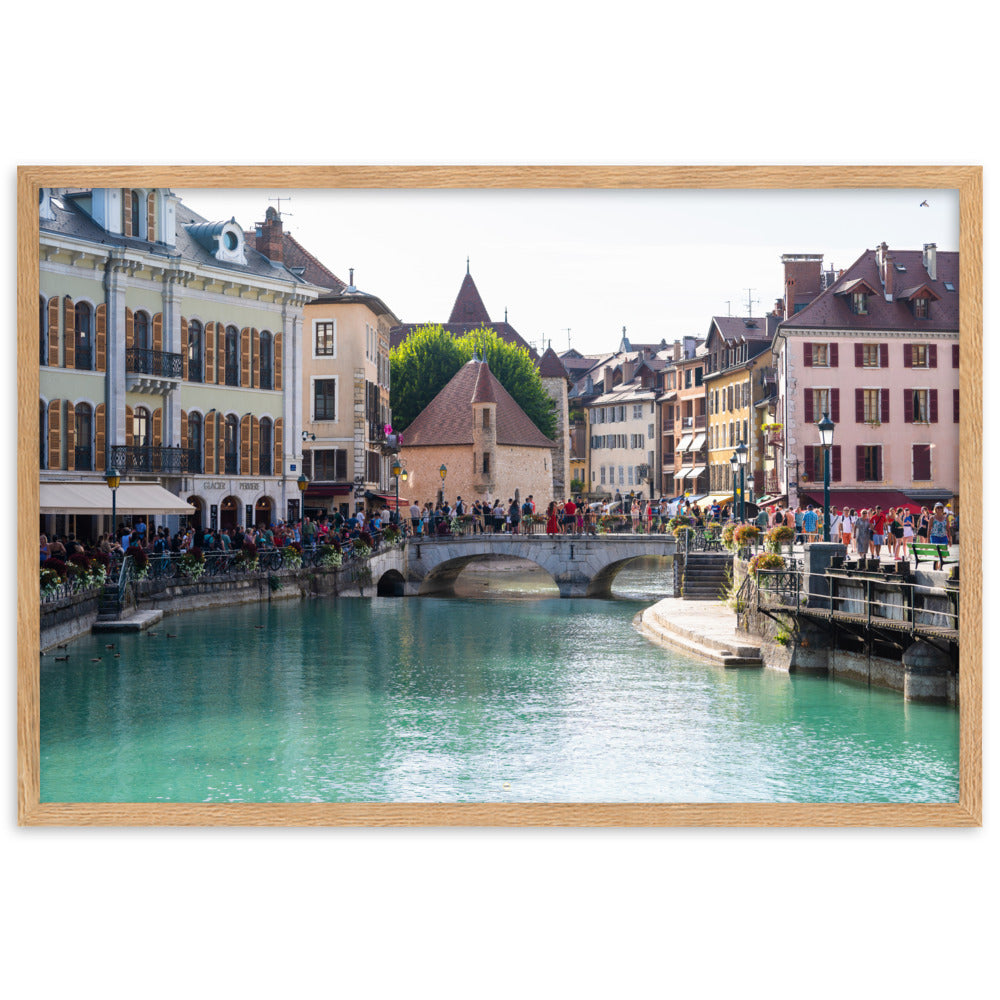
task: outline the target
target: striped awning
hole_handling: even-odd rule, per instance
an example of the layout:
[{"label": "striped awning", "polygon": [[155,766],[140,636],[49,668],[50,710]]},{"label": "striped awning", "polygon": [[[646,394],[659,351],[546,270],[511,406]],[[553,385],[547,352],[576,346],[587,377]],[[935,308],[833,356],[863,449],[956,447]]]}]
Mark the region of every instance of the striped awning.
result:
[{"label": "striped awning", "polygon": [[[64,514],[87,515],[110,514],[112,510],[112,490],[104,483],[82,483],[46,482],[39,485],[39,513],[44,514]],[[116,490],[115,503],[117,513],[125,515],[138,514],[166,515],[171,514],[191,514],[195,507],[155,483],[124,483]]]}]

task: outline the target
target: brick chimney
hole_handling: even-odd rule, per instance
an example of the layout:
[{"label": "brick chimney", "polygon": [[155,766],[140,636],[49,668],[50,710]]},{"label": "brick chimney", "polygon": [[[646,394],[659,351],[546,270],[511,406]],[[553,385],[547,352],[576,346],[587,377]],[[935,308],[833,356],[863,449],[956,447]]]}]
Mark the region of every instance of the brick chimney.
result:
[{"label": "brick chimney", "polygon": [[682,355],[681,352],[682,350],[681,341],[676,339],[673,344],[672,353],[672,359],[676,362],[680,360]]},{"label": "brick chimney", "polygon": [[283,228],[279,213],[273,206],[268,206],[265,215],[265,221],[255,226],[256,250],[273,262],[281,263],[283,259]]},{"label": "brick chimney", "polygon": [[781,258],[784,268],[784,316],[788,318],[815,298],[822,290],[822,254],[783,254]]},{"label": "brick chimney", "polygon": [[936,268],[936,244],[932,243],[923,245],[923,264],[931,281],[937,281]]},{"label": "brick chimney", "polygon": [[606,393],[610,392],[613,387],[613,368],[610,366],[605,366],[604,371],[604,378],[603,391]]}]

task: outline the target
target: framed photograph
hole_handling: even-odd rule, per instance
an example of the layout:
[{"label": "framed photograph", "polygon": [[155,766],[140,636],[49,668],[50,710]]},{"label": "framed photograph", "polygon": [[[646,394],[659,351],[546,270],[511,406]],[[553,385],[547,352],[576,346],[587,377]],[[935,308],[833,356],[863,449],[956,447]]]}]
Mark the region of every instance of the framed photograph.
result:
[{"label": "framed photograph", "polygon": [[21,825],[638,826],[980,826],[982,815],[982,557],[975,540],[982,536],[982,168],[974,166],[880,167],[154,167],[21,166],[18,175],[18,535],[40,538],[40,560],[18,547],[18,814]]}]

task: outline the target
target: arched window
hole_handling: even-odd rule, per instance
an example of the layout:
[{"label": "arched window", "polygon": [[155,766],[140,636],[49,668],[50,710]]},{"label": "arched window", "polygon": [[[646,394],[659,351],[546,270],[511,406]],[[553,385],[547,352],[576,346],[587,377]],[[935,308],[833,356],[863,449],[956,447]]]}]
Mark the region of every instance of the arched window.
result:
[{"label": "arched window", "polygon": [[234,475],[239,472],[238,453],[239,422],[237,417],[231,414],[225,420],[225,474]]},{"label": "arched window", "polygon": [[270,390],[273,386],[272,366],[273,350],[273,340],[272,335],[269,331],[265,330],[260,333],[260,355],[259,359],[260,381],[260,388]]},{"label": "arched window", "polygon": [[130,195],[131,209],[131,232],[127,234],[133,237],[142,237],[142,199],[136,190],[132,190]]},{"label": "arched window", "polygon": [[83,370],[93,370],[93,315],[90,305],[85,302],[78,302],[75,307],[75,326],[76,336],[75,359],[75,368]]},{"label": "arched window", "polygon": [[136,349],[146,351],[150,350],[151,346],[150,340],[149,317],[144,311],[137,311],[134,315],[134,344]]},{"label": "arched window", "polygon": [[188,454],[188,471],[192,473],[199,473],[203,472],[202,463],[202,431],[203,419],[200,413],[189,413],[187,426],[188,432],[187,442]]},{"label": "arched window", "polygon": [[188,380],[199,382],[203,381],[203,331],[202,324],[197,320],[191,320],[188,324]]},{"label": "arched window", "polygon": [[135,467],[137,471],[152,472],[152,424],[149,409],[140,406],[135,408],[133,415],[133,442]]},{"label": "arched window", "polygon": [[39,296],[39,328],[40,350],[40,364],[45,366],[48,362],[48,308],[44,296]]},{"label": "arched window", "polygon": [[235,326],[227,326],[225,334],[225,384],[231,386],[238,386],[240,382],[239,359],[239,332]]},{"label": "arched window", "polygon": [[273,467],[273,425],[270,418],[265,417],[260,420],[259,429],[259,475],[271,475]]},{"label": "arched window", "polygon": [[83,471],[92,471],[94,467],[93,460],[92,435],[93,427],[93,412],[91,406],[85,403],[78,403],[75,408],[75,469]]}]

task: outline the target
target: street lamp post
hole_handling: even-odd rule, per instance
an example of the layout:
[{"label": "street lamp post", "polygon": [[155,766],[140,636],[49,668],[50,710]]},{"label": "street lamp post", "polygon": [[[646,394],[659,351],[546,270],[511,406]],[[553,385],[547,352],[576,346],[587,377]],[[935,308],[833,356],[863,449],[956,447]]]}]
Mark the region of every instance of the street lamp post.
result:
[{"label": "street lamp post", "polygon": [[826,412],[818,425],[821,445],[824,450],[824,519],[823,540],[828,543],[831,539],[830,532],[830,455],[835,425]]},{"label": "street lamp post", "polygon": [[734,451],[729,460],[731,466],[733,477],[733,502],[731,512],[731,519],[736,521],[737,511],[737,477],[738,459]]},{"label": "street lamp post", "polygon": [[439,473],[441,478],[442,484],[439,494],[439,503],[444,504],[444,484],[447,472],[446,465],[442,464],[439,469]]},{"label": "street lamp post", "polygon": [[112,492],[112,504],[111,533],[117,542],[116,519],[116,491],[120,484],[120,474],[117,468],[112,467],[107,470],[105,474],[105,478],[108,486]]},{"label": "street lamp post", "polygon": [[745,472],[748,456],[748,450],[746,445],[742,440],[735,450],[736,455],[740,471],[740,522],[744,521],[745,517],[745,499],[744,490],[745,486],[744,481]]},{"label": "street lamp post", "polygon": [[754,503],[756,480],[752,471],[747,478],[747,488],[751,503]]},{"label": "street lamp post", "polygon": [[392,474],[395,479],[395,515],[397,525],[400,521],[399,514],[399,479],[403,469],[398,454],[393,459],[391,469]]},{"label": "street lamp post", "polygon": [[304,521],[304,495],[309,483],[308,479],[303,472],[297,479],[297,485],[300,495],[300,500],[299,519]]}]

